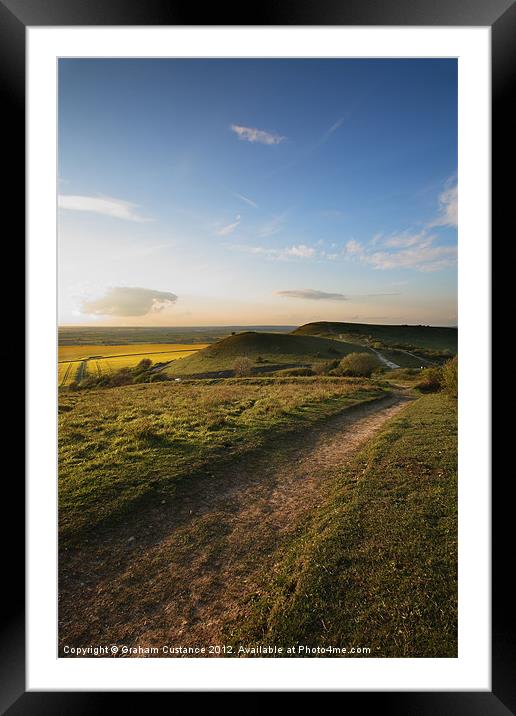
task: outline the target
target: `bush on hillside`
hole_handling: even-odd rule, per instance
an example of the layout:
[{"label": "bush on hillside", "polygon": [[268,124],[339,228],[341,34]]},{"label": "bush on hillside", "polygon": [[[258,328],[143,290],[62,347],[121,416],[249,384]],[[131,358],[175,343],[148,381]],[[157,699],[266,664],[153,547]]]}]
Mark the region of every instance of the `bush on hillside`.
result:
[{"label": "bush on hillside", "polygon": [[389,371],[389,377],[395,379],[414,378],[412,377],[420,376],[421,368],[410,368],[406,367],[404,368],[399,368]]},{"label": "bush on hillside", "polygon": [[135,368],[134,371],[138,373],[148,370],[152,365],[152,360],[148,358],[145,358],[141,360],[140,361]]},{"label": "bush on hillside", "polygon": [[296,368],[286,369],[279,371],[277,371],[273,374],[288,377],[297,377],[314,376],[315,374],[314,369],[307,367],[300,367]]},{"label": "bush on hillside", "polygon": [[439,392],[442,388],[442,382],[443,378],[442,374],[442,370],[440,366],[435,366],[422,369],[420,374],[421,376],[421,380],[416,387],[423,393],[432,393]]},{"label": "bush on hillside", "polygon": [[234,374],[238,377],[245,377],[251,375],[252,371],[253,363],[248,357],[242,356],[236,359],[233,365]]},{"label": "bush on hillside", "polygon": [[117,387],[129,385],[159,381],[167,381],[171,378],[163,372],[155,373],[152,367],[152,361],[149,359],[143,359],[138,365],[133,368],[125,367],[113,373],[100,375],[90,374],[81,379],[79,382],[73,381],[68,387],[69,391],[93,388],[112,387]]},{"label": "bush on hillside", "polygon": [[312,368],[315,375],[328,375],[334,370],[340,366],[340,360],[332,360],[325,363],[316,363]]},{"label": "bush on hillside", "polygon": [[95,375],[89,375],[79,380],[78,386],[80,389],[87,388],[96,387],[99,381],[99,377]]},{"label": "bush on hillside", "polygon": [[442,387],[451,397],[457,398],[458,394],[458,357],[456,356],[445,363],[442,369]]},{"label": "bush on hillside", "polygon": [[339,370],[340,374],[345,376],[366,377],[370,377],[374,370],[378,369],[378,361],[372,354],[363,352],[365,353],[351,353],[346,356],[340,361]]}]

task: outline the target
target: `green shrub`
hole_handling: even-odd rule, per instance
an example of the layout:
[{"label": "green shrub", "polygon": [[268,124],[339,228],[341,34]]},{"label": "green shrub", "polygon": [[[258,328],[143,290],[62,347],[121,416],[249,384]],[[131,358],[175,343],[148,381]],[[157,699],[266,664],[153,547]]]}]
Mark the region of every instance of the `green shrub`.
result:
[{"label": "green shrub", "polygon": [[389,371],[389,378],[394,379],[415,379],[420,377],[421,369],[419,368],[400,368]]},{"label": "green shrub", "polygon": [[98,382],[98,376],[93,375],[89,375],[84,378],[81,379],[78,384],[78,387],[82,389],[85,388],[96,387],[96,386]]},{"label": "green shrub", "polygon": [[318,363],[312,366],[313,374],[318,375],[327,375],[333,372],[340,365],[340,361],[338,359],[327,362],[322,363]]},{"label": "green shrub", "polygon": [[149,378],[148,380],[150,383],[159,382],[163,382],[170,381],[171,377],[166,374],[162,372],[158,372],[156,373],[152,373]]},{"label": "green shrub", "polygon": [[109,377],[109,387],[116,387],[120,386],[127,385],[133,382],[133,376],[131,371],[127,368],[123,368],[118,371]]},{"label": "green shrub", "polygon": [[344,357],[340,362],[338,369],[341,375],[347,376],[364,377],[370,377],[374,370],[378,368],[379,364],[377,359],[372,354],[363,352],[365,353],[351,353]]},{"label": "green shrub", "polygon": [[300,367],[296,368],[286,369],[278,371],[274,374],[288,377],[309,376],[314,376],[315,374],[314,370],[309,367]]},{"label": "green shrub", "polygon": [[133,379],[134,384],[151,382],[150,381],[151,377],[150,373],[146,371],[141,371],[143,372],[136,373]]},{"label": "green shrub", "polygon": [[442,368],[442,386],[443,390],[456,399],[458,395],[458,359],[456,355],[455,357],[445,363]]},{"label": "green shrub", "polygon": [[441,367],[436,366],[425,368],[421,371],[421,381],[415,386],[423,393],[433,393],[438,392],[442,389],[443,381],[442,371]]}]

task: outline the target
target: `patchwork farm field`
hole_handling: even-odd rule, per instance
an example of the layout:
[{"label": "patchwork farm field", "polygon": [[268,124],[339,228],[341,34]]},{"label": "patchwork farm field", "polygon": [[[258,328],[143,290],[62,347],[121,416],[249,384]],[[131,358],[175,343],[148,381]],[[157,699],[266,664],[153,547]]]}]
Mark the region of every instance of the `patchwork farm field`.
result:
[{"label": "patchwork farm field", "polygon": [[134,368],[142,359],[149,359],[154,363],[164,363],[189,356],[200,349],[205,348],[209,344],[184,344],[136,343],[138,344],[106,345],[91,344],[87,345],[59,345],[58,360],[58,387],[65,387],[90,375],[108,375],[123,368]]}]

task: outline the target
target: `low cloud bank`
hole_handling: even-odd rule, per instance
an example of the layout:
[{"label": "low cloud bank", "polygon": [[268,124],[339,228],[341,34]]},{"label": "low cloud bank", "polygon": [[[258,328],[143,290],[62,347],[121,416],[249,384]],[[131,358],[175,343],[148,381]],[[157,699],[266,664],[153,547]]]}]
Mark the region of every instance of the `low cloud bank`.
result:
[{"label": "low cloud bank", "polygon": [[174,304],[178,297],[172,293],[134,287],[112,287],[102,297],[84,302],[81,309],[82,314],[102,316],[117,316],[121,317],[142,316],[147,314],[160,312]]},{"label": "low cloud bank", "polygon": [[281,290],[276,292],[277,295],[291,298],[315,300],[334,300],[343,301],[350,300],[347,296],[341,293],[334,293],[311,289],[298,289],[296,290]]}]

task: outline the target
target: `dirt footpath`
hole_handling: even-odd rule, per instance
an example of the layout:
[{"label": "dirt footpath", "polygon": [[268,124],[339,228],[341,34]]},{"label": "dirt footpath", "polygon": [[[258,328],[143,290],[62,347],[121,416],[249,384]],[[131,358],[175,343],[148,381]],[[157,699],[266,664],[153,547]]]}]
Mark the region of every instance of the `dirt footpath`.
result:
[{"label": "dirt footpath", "polygon": [[287,536],[294,532],[303,518],[321,502],[323,485],[334,469],[342,465],[390,418],[403,408],[409,399],[404,394],[397,394],[369,404],[350,409],[303,432],[281,437],[273,449],[237,458],[223,473],[185,482],[180,486],[175,500],[143,515],[129,517],[127,523],[111,531],[101,531],[80,549],[62,553],[60,560],[60,655],[64,646],[115,644],[133,647],[204,646],[222,643],[223,625],[236,616],[239,602],[255,590],[264,571],[272,567],[275,553]]}]

